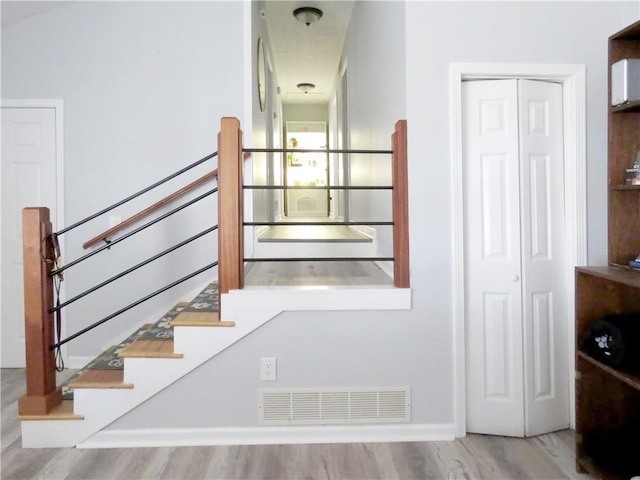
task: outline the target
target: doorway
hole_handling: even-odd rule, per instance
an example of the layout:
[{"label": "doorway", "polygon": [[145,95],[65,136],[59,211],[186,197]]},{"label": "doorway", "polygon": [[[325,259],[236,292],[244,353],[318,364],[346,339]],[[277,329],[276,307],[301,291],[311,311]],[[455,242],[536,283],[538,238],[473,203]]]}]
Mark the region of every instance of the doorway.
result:
[{"label": "doorway", "polygon": [[[465,322],[466,305],[464,249],[464,197],[462,141],[462,84],[464,80],[520,78],[550,81],[562,84],[564,164],[564,204],[560,208],[564,209],[565,256],[561,279],[568,296],[565,321],[567,329],[567,339],[563,349],[566,354],[569,372],[574,368],[574,327],[575,307],[573,302],[574,282],[574,266],[586,264],[586,146],[585,142],[586,120],[584,113],[586,93],[585,83],[586,73],[584,65],[474,64],[452,64],[450,70],[450,105],[453,178],[453,236],[455,264],[453,270],[454,296],[454,369],[455,373],[454,396],[455,401],[454,418],[457,437],[464,437],[467,431],[466,351]],[[571,426],[575,426],[574,397],[574,382],[569,378],[569,419]]]},{"label": "doorway", "polygon": [[[286,186],[297,188],[285,190],[285,217],[301,217],[326,218],[329,214],[329,194],[327,188],[329,180],[329,173],[328,152],[290,152],[286,154],[284,171]],[[286,144],[288,149],[312,150],[327,149],[327,137],[326,122],[286,122]]]},{"label": "doorway", "polygon": [[566,294],[561,278],[564,265],[564,171],[562,123],[562,85],[555,83],[520,79],[465,81],[462,86],[463,130],[465,311],[467,365],[467,432],[523,437],[546,433],[568,427],[568,374],[566,348]]},{"label": "doorway", "polygon": [[22,254],[22,208],[29,206],[49,206],[54,230],[63,223],[62,182],[62,101],[2,101],[2,143],[1,192],[2,232],[0,249],[1,263],[0,306],[2,330],[2,368],[25,368],[25,353]]}]

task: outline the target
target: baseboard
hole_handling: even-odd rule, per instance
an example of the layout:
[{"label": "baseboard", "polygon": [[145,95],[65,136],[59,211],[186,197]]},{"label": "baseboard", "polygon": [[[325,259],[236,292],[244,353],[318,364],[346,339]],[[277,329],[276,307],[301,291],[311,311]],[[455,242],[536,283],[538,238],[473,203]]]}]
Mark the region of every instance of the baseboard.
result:
[{"label": "baseboard", "polygon": [[330,426],[219,428],[111,430],[100,431],[75,447],[83,449],[185,446],[259,445],[288,444],[346,443],[367,443],[423,441],[451,441],[455,439],[455,424],[407,424],[401,425]]}]

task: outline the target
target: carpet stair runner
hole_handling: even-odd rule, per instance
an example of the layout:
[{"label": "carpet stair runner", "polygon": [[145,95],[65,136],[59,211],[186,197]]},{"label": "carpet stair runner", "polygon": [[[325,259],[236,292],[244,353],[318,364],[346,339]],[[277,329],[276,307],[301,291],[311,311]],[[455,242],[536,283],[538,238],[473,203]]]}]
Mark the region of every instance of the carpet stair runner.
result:
[{"label": "carpet stair runner", "polygon": [[62,388],[63,394],[63,400],[73,400],[73,389],[84,388],[131,388],[135,386],[123,382],[124,374],[124,358],[138,357],[149,358],[181,358],[183,354],[174,352],[173,327],[177,325],[184,326],[194,325],[199,326],[207,325],[216,326],[233,326],[234,322],[220,322],[218,317],[219,307],[218,285],[214,282],[206,286],[191,302],[180,302],[153,324],[145,324],[121,343],[108,349],[73,375]]}]

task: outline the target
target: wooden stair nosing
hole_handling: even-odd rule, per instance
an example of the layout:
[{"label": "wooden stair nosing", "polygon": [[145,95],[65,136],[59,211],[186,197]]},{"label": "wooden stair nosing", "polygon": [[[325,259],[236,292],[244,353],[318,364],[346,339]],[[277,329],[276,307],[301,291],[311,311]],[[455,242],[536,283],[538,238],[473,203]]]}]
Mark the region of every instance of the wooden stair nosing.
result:
[{"label": "wooden stair nosing", "polygon": [[44,415],[19,415],[18,419],[22,421],[49,420],[83,420],[85,416],[73,413],[73,400],[63,400],[61,404],[55,407],[48,413]]}]

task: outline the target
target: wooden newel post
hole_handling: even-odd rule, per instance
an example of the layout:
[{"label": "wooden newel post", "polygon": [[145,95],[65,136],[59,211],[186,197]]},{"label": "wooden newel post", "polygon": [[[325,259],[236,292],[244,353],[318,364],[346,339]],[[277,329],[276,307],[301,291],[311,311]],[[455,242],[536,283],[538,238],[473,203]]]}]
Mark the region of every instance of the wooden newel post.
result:
[{"label": "wooden newel post", "polygon": [[398,120],[395,125],[395,130],[392,136],[393,162],[392,174],[393,190],[393,220],[394,224],[393,235],[394,275],[394,286],[400,288],[406,288],[410,287],[409,260],[408,181],[407,152],[407,120]]},{"label": "wooden newel post", "polygon": [[242,289],[244,278],[243,201],[243,168],[242,135],[238,118],[224,117],[221,122],[221,131],[218,136],[218,250],[219,294],[227,293],[233,289]]},{"label": "wooden newel post", "polygon": [[62,402],[62,390],[56,386],[55,354],[49,347],[54,344],[54,329],[53,314],[49,312],[53,306],[53,279],[49,275],[53,268],[54,251],[50,236],[52,232],[49,209],[44,207],[23,209],[23,252],[25,319],[26,365],[27,387],[25,395],[18,400],[19,415],[45,415]]}]

